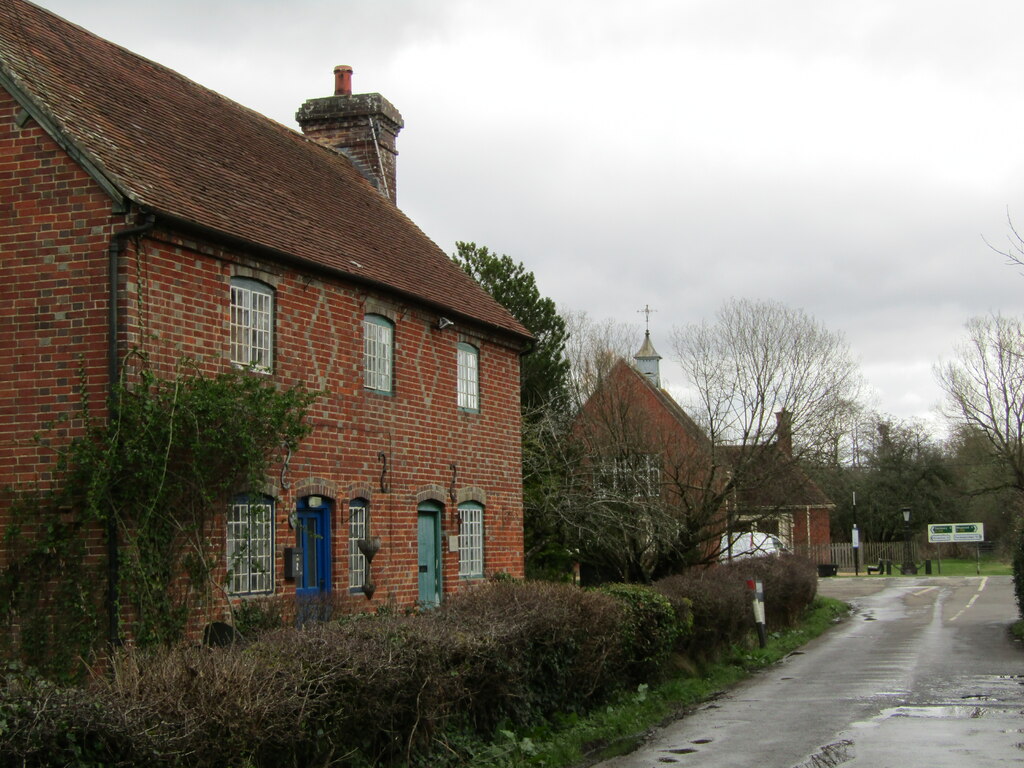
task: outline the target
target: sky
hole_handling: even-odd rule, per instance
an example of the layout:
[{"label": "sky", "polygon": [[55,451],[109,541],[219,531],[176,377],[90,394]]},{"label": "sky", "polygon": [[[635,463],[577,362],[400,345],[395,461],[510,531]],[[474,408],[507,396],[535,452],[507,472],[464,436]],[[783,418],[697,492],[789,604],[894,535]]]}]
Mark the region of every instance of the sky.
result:
[{"label": "sky", "polygon": [[846,338],[871,390],[871,405],[885,415],[934,423],[940,397],[932,367],[952,355],[968,318],[991,312],[1021,315],[1024,274],[993,249],[1007,249],[1010,219],[1024,228],[1024,49],[1014,37],[1024,25],[1024,4],[1011,0],[845,0],[516,0],[134,0],[41,0],[41,6],[289,126],[304,100],[333,94],[333,66],[353,66],[353,92],[380,92],[400,110],[406,123],[398,139],[398,205],[448,254],[462,239],[521,260],[560,308],[636,325],[639,348],[646,306],[651,306],[651,338],[663,358],[664,383],[685,402],[686,381],[673,361],[672,329],[708,319],[730,297],[776,301],[804,311]]}]

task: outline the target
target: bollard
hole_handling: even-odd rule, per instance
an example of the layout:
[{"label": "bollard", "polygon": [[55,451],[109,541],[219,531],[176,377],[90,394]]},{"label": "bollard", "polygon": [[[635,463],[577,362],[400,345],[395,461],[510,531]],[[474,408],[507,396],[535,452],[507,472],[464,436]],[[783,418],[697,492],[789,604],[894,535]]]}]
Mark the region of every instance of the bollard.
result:
[{"label": "bollard", "polygon": [[892,576],[892,562],[889,558],[885,562],[885,569],[886,575]]},{"label": "bollard", "polygon": [[759,580],[748,579],[747,584],[748,588],[753,591],[753,608],[760,649],[766,647],[766,637],[763,582]]},{"label": "bollard", "polygon": [[924,563],[925,573],[927,575],[932,575],[932,564],[930,559],[925,559]]}]

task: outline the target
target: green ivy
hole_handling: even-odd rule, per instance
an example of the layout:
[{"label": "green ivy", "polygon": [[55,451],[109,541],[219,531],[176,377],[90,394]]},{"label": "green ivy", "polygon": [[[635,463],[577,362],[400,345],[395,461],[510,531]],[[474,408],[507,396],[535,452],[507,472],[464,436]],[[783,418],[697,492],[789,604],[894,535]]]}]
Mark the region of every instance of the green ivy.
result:
[{"label": "green ivy", "polygon": [[172,376],[160,377],[139,352],[130,355],[131,370],[109,400],[109,419],[99,419],[91,412],[84,379],[79,394],[85,434],[58,451],[57,481],[53,491],[16,494],[12,502],[12,522],[3,539],[12,557],[0,576],[0,600],[9,629],[5,643],[31,662],[59,676],[73,675],[67,660],[87,659],[103,635],[107,556],[88,551],[84,542],[104,542],[106,531],[117,530],[119,552],[119,605],[125,630],[140,646],[171,643],[181,639],[190,613],[205,604],[223,587],[210,577],[222,554],[216,542],[226,505],[235,494],[263,490],[273,463],[297,448],[310,429],[305,417],[316,395],[302,388],[280,389],[264,374],[234,370],[210,377],[202,375],[190,360],[181,360]]}]

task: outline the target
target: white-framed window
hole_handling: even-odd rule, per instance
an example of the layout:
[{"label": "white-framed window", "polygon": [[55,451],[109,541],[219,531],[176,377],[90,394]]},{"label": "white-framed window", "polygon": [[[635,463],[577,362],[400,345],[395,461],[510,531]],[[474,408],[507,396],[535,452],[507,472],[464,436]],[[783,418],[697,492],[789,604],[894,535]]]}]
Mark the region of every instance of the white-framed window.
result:
[{"label": "white-framed window", "polygon": [[366,537],[367,533],[368,513],[368,504],[365,499],[360,498],[350,501],[349,507],[349,589],[361,589],[366,582],[366,574],[367,560],[358,547],[358,541]]},{"label": "white-framed window", "polygon": [[364,384],[366,388],[377,391],[390,393],[392,389],[393,338],[394,326],[391,321],[381,315],[369,314],[364,317],[363,325],[364,335]]},{"label": "white-framed window", "polygon": [[274,503],[269,497],[243,497],[236,498],[229,508],[227,519],[226,548],[228,592],[237,595],[268,593],[273,591],[274,583],[273,561]]},{"label": "white-framed window", "polygon": [[611,499],[622,500],[655,499],[660,498],[662,490],[661,459],[658,454],[630,454],[600,461],[596,481],[599,493]]},{"label": "white-framed window", "polygon": [[273,326],[274,296],[272,287],[253,279],[242,277],[232,277],[230,288],[230,331],[231,361],[238,365],[269,371],[273,364]]},{"label": "white-framed window", "polygon": [[483,577],[484,540],[483,535],[483,506],[475,502],[468,502],[459,505],[459,576],[467,578]]},{"label": "white-framed window", "polygon": [[457,384],[458,406],[462,410],[479,411],[479,352],[477,348],[465,343],[458,343],[457,348]]}]

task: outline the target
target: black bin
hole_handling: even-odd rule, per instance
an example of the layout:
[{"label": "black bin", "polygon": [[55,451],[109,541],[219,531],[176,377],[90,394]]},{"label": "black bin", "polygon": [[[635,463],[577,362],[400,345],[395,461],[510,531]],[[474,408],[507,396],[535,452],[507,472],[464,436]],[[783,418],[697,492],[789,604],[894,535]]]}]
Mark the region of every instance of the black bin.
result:
[{"label": "black bin", "polygon": [[838,564],[832,563],[826,564],[817,564],[818,577],[829,577],[836,576],[838,572]]}]

